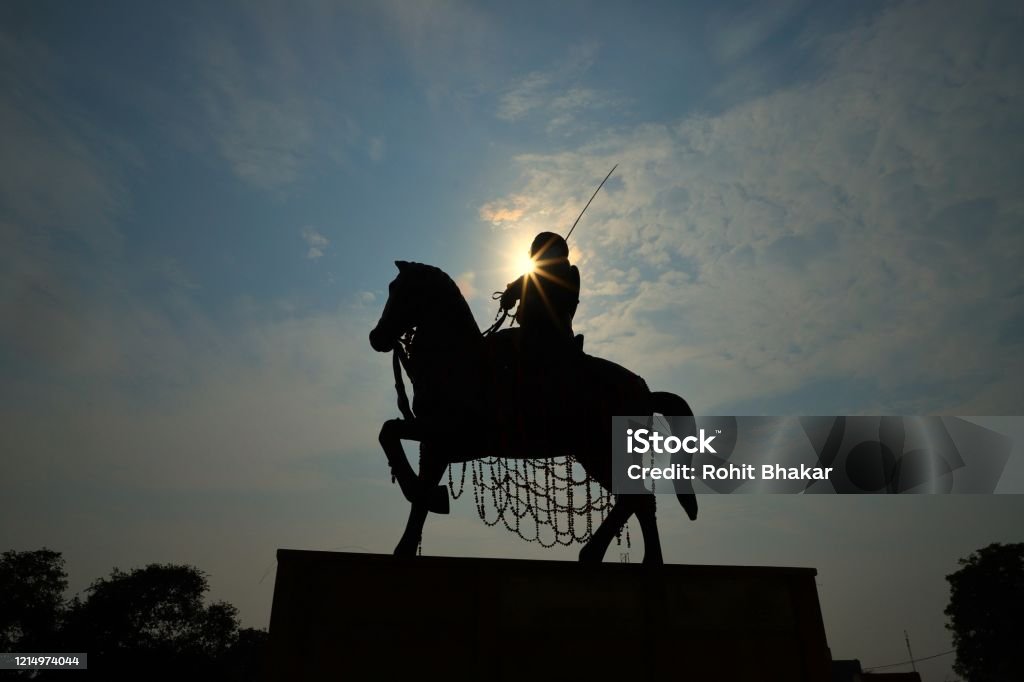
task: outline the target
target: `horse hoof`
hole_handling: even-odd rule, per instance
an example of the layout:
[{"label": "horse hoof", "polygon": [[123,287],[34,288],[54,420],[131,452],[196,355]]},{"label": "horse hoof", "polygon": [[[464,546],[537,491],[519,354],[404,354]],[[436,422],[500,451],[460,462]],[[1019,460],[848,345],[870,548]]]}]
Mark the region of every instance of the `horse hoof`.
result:
[{"label": "horse hoof", "polygon": [[448,487],[439,485],[434,490],[428,508],[431,513],[446,515],[450,513],[450,507],[448,491]]}]

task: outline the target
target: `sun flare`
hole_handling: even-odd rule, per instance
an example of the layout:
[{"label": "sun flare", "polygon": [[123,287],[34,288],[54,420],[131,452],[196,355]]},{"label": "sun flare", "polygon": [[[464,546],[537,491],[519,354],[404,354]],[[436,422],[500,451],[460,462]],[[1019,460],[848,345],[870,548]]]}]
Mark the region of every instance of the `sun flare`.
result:
[{"label": "sun flare", "polygon": [[514,272],[518,275],[526,274],[534,272],[536,265],[535,261],[531,258],[527,252],[521,252],[513,258],[511,265]]}]

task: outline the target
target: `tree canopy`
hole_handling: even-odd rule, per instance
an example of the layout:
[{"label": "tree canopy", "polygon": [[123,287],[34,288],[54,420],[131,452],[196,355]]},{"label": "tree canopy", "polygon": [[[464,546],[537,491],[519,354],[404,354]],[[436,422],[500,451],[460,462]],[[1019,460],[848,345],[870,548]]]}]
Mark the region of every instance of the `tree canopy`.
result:
[{"label": "tree canopy", "polygon": [[96,580],[82,595],[66,601],[67,578],[61,554],[45,549],[23,552],[7,551],[0,558],[0,650],[11,652],[56,651],[89,653],[89,669],[102,677],[115,678],[130,670],[147,679],[186,679],[197,676],[231,680],[256,679],[267,633],[261,630],[240,628],[237,609],[225,601],[204,604],[209,585],[206,574],[191,565],[152,564],[126,572],[115,568],[108,577]]},{"label": "tree canopy", "polygon": [[60,628],[65,606],[64,593],[67,587],[67,575],[64,569],[64,562],[60,553],[45,548],[34,551],[7,551],[0,555],[0,651],[46,651],[46,645],[53,642]]},{"label": "tree canopy", "polygon": [[955,671],[969,682],[995,682],[1024,680],[1024,602],[1024,543],[1010,544],[996,543],[978,550],[959,562],[961,569],[946,577],[951,587],[950,602],[944,613],[951,619],[946,627],[952,631],[956,655]]},{"label": "tree canopy", "polygon": [[203,599],[209,587],[205,574],[190,565],[153,564],[126,573],[115,568],[110,577],[97,580],[87,591],[87,598],[72,603],[68,617],[68,637],[81,643],[81,648],[96,658],[121,661],[146,659],[159,660],[170,666],[179,665],[194,669],[210,666],[225,654],[237,638],[239,626],[236,608],[225,602],[216,602],[204,607]]}]

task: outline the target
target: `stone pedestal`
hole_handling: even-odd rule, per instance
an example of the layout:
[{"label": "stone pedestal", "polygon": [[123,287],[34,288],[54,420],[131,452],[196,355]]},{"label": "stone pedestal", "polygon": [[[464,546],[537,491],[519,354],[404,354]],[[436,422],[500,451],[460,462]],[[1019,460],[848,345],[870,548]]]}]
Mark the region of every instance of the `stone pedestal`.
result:
[{"label": "stone pedestal", "polygon": [[570,562],[430,557],[401,560],[383,555],[280,550],[271,618],[267,680],[315,680],[411,679],[450,680],[577,680],[638,679],[798,681],[830,679],[830,661],[812,568],[673,565],[651,568],[636,564],[583,565]]}]

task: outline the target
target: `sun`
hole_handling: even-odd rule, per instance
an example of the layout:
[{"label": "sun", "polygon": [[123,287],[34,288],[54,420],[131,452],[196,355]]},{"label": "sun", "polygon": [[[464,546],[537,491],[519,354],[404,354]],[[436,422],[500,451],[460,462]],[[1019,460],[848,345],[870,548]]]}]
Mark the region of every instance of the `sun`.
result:
[{"label": "sun", "polygon": [[536,265],[535,261],[529,256],[528,252],[521,252],[513,258],[511,265],[513,270],[517,275],[528,274],[534,272]]}]

